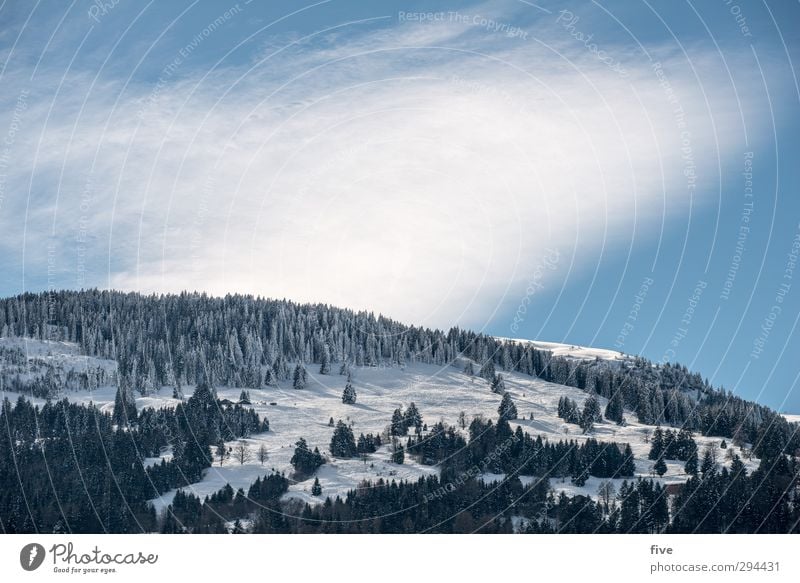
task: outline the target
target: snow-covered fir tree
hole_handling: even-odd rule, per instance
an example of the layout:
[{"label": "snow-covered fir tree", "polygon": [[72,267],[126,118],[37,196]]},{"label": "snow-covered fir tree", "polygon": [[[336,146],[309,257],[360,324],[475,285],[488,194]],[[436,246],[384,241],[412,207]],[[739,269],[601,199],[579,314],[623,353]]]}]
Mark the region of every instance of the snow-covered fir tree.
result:
[{"label": "snow-covered fir tree", "polygon": [[345,387],[342,394],[342,402],[345,404],[355,404],[357,399],[357,394],[353,386],[350,378],[348,377]]}]

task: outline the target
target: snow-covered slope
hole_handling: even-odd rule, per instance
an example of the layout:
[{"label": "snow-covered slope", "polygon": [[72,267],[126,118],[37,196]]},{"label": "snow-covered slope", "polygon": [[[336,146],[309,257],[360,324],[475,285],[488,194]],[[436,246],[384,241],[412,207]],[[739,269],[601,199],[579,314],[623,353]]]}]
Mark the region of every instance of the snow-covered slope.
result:
[{"label": "snow-covered slope", "polygon": [[40,361],[47,364],[59,367],[65,371],[72,370],[80,372],[90,368],[103,367],[109,372],[117,369],[116,361],[81,355],[79,344],[62,341],[45,341],[31,338],[9,337],[0,337],[0,350],[13,351],[18,351],[30,362]]},{"label": "snow-covered slope", "polygon": [[632,357],[621,352],[607,349],[587,347],[553,342],[535,341],[523,339],[496,337],[500,341],[509,341],[529,345],[536,349],[549,351],[555,356],[570,358],[577,360],[593,360],[598,359],[608,361],[634,361]]},{"label": "snow-covered slope", "polygon": [[[354,368],[352,381],[358,395],[356,405],[346,405],[340,400],[346,377],[338,375],[318,375],[316,367],[308,367],[309,377],[305,390],[294,390],[289,381],[259,390],[249,389],[253,409],[269,419],[271,431],[246,439],[253,459],[241,465],[231,459],[222,464],[217,461],[191,489],[201,497],[211,494],[228,483],[235,489],[248,487],[255,479],[275,469],[292,475],[290,462],[296,441],[301,437],[328,456],[328,461],[317,473],[323,489],[323,497],[312,497],[310,491],[313,478],[292,485],[287,496],[318,504],[327,496],[342,495],[366,479],[415,479],[421,475],[438,472],[436,468],[415,463],[408,455],[404,465],[389,464],[389,445],[366,458],[346,460],[331,458],[327,450],[334,430],[329,424],[330,418],[351,423],[356,437],[361,433],[385,433],[394,409],[414,402],[429,426],[440,420],[457,427],[460,411],[466,414],[468,424],[475,415],[496,419],[501,396],[493,393],[484,379],[464,373],[463,362],[453,366],[414,364],[403,367],[374,367]],[[585,440],[589,437],[630,444],[636,458],[637,475],[650,476],[653,464],[647,457],[650,447],[646,440],[655,428],[638,423],[634,414],[627,411],[625,427],[605,422],[598,423],[590,435],[582,435],[576,425],[567,424],[556,415],[560,396],[567,396],[581,404],[587,395],[576,388],[555,384],[513,372],[501,371],[505,379],[505,388],[516,404],[520,418],[511,424],[533,435],[540,435],[554,441],[561,439]],[[614,352],[537,341],[536,346],[567,356],[618,361],[627,357]],[[85,357],[77,355],[75,346],[64,343],[31,343],[37,354],[77,367]],[[93,402],[106,411],[112,411],[115,387],[106,385],[90,392],[68,392],[64,396],[76,402]],[[137,407],[175,406],[171,388],[165,387],[155,394],[137,398]],[[554,489],[596,496],[599,480],[591,479],[580,489],[567,480],[551,482]],[[686,480],[682,462],[667,461],[667,471],[661,482],[676,483]],[[219,397],[237,401],[242,389],[238,387],[216,387]],[[153,501],[157,509],[163,509],[172,499],[174,492],[170,492]],[[269,459],[263,466],[256,460],[256,453],[262,444],[268,449]],[[718,445],[721,440],[695,435],[700,450],[708,444]],[[728,451],[741,452],[730,444]],[[184,388],[187,396],[192,388]],[[754,461],[746,462],[752,469]],[[105,366],[112,361],[100,361]],[[607,404],[601,397],[601,407]]]}]

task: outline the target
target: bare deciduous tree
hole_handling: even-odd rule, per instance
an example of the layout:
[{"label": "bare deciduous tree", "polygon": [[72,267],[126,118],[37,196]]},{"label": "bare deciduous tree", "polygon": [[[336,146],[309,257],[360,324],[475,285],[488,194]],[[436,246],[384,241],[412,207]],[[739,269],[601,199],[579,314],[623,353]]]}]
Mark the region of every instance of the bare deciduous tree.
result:
[{"label": "bare deciduous tree", "polygon": [[234,447],[234,456],[237,461],[242,465],[247,461],[251,460],[251,455],[249,447],[245,441],[239,440]]},{"label": "bare deciduous tree", "polygon": [[616,493],[616,490],[613,483],[608,480],[601,482],[598,488],[598,495],[605,508],[606,512],[608,512],[612,501]]},{"label": "bare deciduous tree", "polygon": [[266,445],[262,443],[259,448],[257,455],[258,459],[262,466],[263,466],[265,462],[269,459],[268,451]]}]

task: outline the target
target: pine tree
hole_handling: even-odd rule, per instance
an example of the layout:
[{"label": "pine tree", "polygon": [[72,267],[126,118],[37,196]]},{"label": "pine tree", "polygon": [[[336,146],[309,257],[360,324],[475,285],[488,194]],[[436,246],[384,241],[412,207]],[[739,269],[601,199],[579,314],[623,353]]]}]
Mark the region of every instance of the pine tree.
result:
[{"label": "pine tree", "polygon": [[330,347],[326,344],[325,344],[322,355],[321,360],[320,370],[320,374],[325,375],[330,375],[331,362]]},{"label": "pine tree", "polygon": [[513,420],[517,419],[517,409],[513,401],[508,393],[504,393],[499,407],[498,409],[498,413],[501,418],[507,420]]},{"label": "pine tree", "polygon": [[349,378],[348,379],[346,385],[342,394],[342,402],[345,404],[355,404],[357,399],[357,394]]},{"label": "pine tree", "polygon": [[114,407],[112,417],[113,422],[119,426],[123,426],[135,423],[137,419],[137,412],[135,400],[127,384],[121,381],[118,386],[116,391]]},{"label": "pine tree", "polygon": [[394,410],[392,417],[390,428],[390,435],[395,436],[403,436],[407,434],[407,427],[405,423],[405,418],[400,408]]},{"label": "pine tree", "polygon": [[567,398],[562,395],[559,399],[557,407],[557,416],[562,419],[566,418],[567,405],[566,402]]},{"label": "pine tree", "polygon": [[624,408],[622,393],[621,389],[617,389],[612,395],[605,409],[605,418],[618,424],[622,424],[623,420]]},{"label": "pine tree", "polygon": [[651,439],[651,448],[648,457],[651,460],[655,460],[663,457],[665,447],[663,431],[660,426],[657,426]]},{"label": "pine tree", "polygon": [[656,462],[653,469],[659,476],[663,476],[667,471],[667,467],[665,463],[663,458],[659,458]]},{"label": "pine tree", "polygon": [[629,444],[626,444],[623,454],[624,461],[623,462],[619,472],[620,476],[626,477],[630,477],[634,476],[635,472],[635,462],[633,453],[631,448]]},{"label": "pine tree", "polygon": [[565,396],[559,398],[558,409],[558,417],[562,418],[568,423],[581,424],[581,415],[578,410],[577,403]]},{"label": "pine tree", "polygon": [[490,384],[491,390],[493,393],[502,394],[505,392],[505,386],[503,376],[498,374],[493,377]]},{"label": "pine tree", "polygon": [[696,456],[697,450],[697,446],[692,436],[692,432],[685,428],[680,430],[674,442],[674,447],[673,447],[675,459],[687,461],[692,454]]},{"label": "pine tree", "polygon": [[639,423],[649,424],[653,424],[655,420],[652,407],[651,398],[651,391],[644,385],[639,388],[638,395],[637,415]]},{"label": "pine tree", "polygon": [[620,506],[620,512],[618,529],[620,533],[632,533],[640,521],[640,502],[639,495],[635,486],[624,480],[619,492]]},{"label": "pine tree", "polygon": [[667,497],[664,491],[664,487],[659,484],[654,484],[652,496],[650,497],[652,501],[649,506],[649,518],[648,525],[650,532],[657,533],[663,533],[669,522],[669,510],[667,502]]},{"label": "pine tree", "polygon": [[492,360],[487,360],[482,366],[479,372],[479,376],[489,381],[491,381],[496,377],[495,366]]},{"label": "pine tree", "polygon": [[684,467],[685,472],[689,475],[696,476],[698,472],[698,458],[696,450],[694,452],[690,453]]},{"label": "pine tree", "polygon": [[378,445],[375,438],[372,434],[365,435],[362,433],[359,437],[357,443],[357,452],[364,455],[372,453],[376,451]]},{"label": "pine tree", "polygon": [[584,407],[580,420],[580,426],[584,433],[590,432],[593,428],[595,423],[601,418],[599,402],[595,396],[591,395],[585,400]]},{"label": "pine tree", "polygon": [[716,469],[716,461],[714,460],[713,451],[711,447],[707,447],[704,452],[700,468],[701,474],[705,477]]},{"label": "pine tree", "polygon": [[572,481],[576,486],[580,487],[584,486],[589,476],[589,467],[587,461],[583,455],[578,454],[576,457],[575,466],[573,469]]},{"label": "pine tree", "polygon": [[290,462],[300,476],[305,476],[313,474],[319,467],[326,462],[316,447],[312,453],[309,448],[305,439],[301,437],[296,443],[295,450]]},{"label": "pine tree", "polygon": [[304,389],[306,385],[306,381],[307,375],[306,370],[301,364],[297,364],[294,370],[293,377],[293,389]]},{"label": "pine tree", "polygon": [[353,458],[357,453],[357,447],[351,427],[346,425],[343,421],[339,420],[336,426],[330,445],[330,451],[335,457],[344,458]]},{"label": "pine tree", "polygon": [[318,478],[316,476],[314,482],[312,486],[311,493],[314,496],[320,496],[322,493],[322,488]]},{"label": "pine tree", "polygon": [[417,434],[421,430],[423,423],[422,417],[419,411],[414,402],[411,402],[405,412],[404,417],[404,422],[407,429],[413,427],[417,430]]},{"label": "pine tree", "polygon": [[567,399],[568,406],[567,407],[567,413],[566,420],[571,423],[580,424],[582,416],[578,408],[577,402]]},{"label": "pine tree", "polygon": [[393,444],[392,462],[401,466],[404,462],[404,448],[402,444],[399,444],[396,439]]}]

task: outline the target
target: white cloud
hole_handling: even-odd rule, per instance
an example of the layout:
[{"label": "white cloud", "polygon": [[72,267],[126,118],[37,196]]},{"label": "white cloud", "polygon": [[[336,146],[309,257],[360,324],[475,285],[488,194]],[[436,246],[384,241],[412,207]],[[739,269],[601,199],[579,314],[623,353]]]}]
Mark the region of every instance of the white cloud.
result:
[{"label": "white cloud", "polygon": [[[232,66],[218,70],[201,81],[201,74],[171,78],[164,86],[107,84],[86,95],[86,75],[69,77],[48,117],[49,102],[33,100],[25,120],[25,139],[16,144],[14,184],[25,192],[35,164],[25,242],[32,272],[42,269],[47,233],[54,228],[64,285],[74,285],[74,271],[81,261],[75,238],[85,226],[91,235],[87,256],[88,284],[154,291],[200,289],[215,293],[238,291],[372,309],[421,325],[483,324],[500,304],[520,295],[546,248],[558,248],[564,260],[554,278],[629,240],[634,227],[658,231],[664,210],[685,213],[690,201],[675,111],[648,62],[642,57],[625,59],[626,78],[571,45],[569,62],[535,40],[506,39],[450,25],[398,27],[364,35],[337,37],[335,45],[294,47],[247,70]],[[728,157],[741,132],[736,101],[715,61],[701,53],[692,63],[703,82],[704,96],[692,70],[677,57],[662,57],[670,83],[683,108],[701,184],[714,185],[717,156]],[[18,248],[23,226],[17,222],[26,200],[7,200],[2,215],[6,245]]]}]

